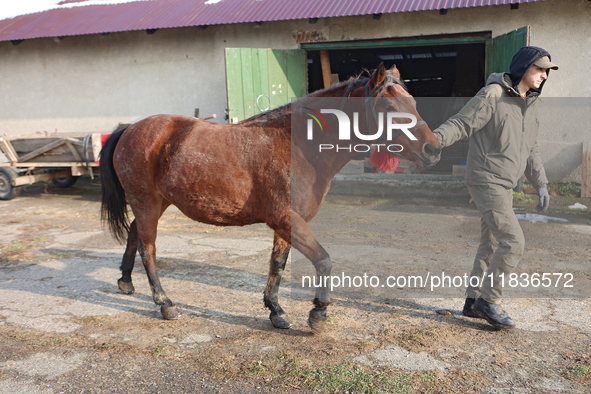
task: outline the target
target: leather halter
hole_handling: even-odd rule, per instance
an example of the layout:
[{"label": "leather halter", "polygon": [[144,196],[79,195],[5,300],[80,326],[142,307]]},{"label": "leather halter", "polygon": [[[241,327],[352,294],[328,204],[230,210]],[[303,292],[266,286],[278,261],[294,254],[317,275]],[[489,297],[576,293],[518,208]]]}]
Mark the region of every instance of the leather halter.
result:
[{"label": "leather halter", "polygon": [[[391,70],[386,70],[386,76],[383,82],[370,90],[369,86],[370,78],[364,85],[364,99],[366,118],[367,129],[369,132],[370,126],[368,113],[372,113],[376,126],[379,124],[378,116],[375,105],[371,106],[371,102],[384,87],[389,84],[395,84],[404,86],[402,82],[395,76]],[[342,111],[352,91],[356,89],[353,84],[350,84],[346,91],[340,106],[340,110]],[[416,125],[408,129],[409,131],[421,125],[428,125],[425,121],[421,120],[416,123]],[[392,134],[392,140],[397,137],[403,134],[403,130],[398,130]],[[382,134],[378,141],[386,140],[386,136]]]}]

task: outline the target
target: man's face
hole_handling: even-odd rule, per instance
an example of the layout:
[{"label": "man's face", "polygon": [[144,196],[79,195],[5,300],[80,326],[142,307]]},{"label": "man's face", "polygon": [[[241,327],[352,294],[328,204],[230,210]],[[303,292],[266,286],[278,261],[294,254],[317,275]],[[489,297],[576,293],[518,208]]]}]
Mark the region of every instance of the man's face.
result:
[{"label": "man's face", "polygon": [[541,84],[547,77],[547,71],[548,69],[540,67],[534,64],[528,70],[523,78],[522,83],[526,85],[527,89],[535,88],[535,89],[539,88]]}]

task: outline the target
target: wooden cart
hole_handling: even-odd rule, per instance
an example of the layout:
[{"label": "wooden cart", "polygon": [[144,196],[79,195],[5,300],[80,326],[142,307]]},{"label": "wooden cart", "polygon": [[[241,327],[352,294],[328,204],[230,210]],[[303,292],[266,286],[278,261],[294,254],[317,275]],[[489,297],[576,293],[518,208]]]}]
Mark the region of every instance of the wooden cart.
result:
[{"label": "wooden cart", "polygon": [[10,136],[0,137],[0,151],[4,156],[0,155],[0,200],[8,200],[17,196],[22,186],[37,182],[53,180],[54,184],[59,187],[71,187],[81,175],[88,174],[93,177],[93,168],[98,167],[98,158],[102,143],[100,134],[63,133],[43,136],[36,135]]}]

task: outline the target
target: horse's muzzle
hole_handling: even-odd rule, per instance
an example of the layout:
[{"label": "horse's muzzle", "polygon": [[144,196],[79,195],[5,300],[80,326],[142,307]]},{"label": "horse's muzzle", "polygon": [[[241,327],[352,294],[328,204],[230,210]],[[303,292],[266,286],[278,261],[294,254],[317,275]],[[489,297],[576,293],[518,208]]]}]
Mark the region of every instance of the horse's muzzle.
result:
[{"label": "horse's muzzle", "polygon": [[423,144],[422,155],[415,154],[420,161],[425,167],[429,167],[434,165],[440,161],[441,155],[441,147],[435,147],[429,143]]}]

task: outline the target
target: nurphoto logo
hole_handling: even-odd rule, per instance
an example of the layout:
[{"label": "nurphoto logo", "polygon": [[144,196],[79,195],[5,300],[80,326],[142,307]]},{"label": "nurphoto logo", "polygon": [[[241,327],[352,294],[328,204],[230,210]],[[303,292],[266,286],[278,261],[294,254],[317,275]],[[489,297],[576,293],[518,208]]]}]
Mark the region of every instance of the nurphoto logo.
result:
[{"label": "nurphoto logo", "polygon": [[[384,129],[384,117],[386,120],[386,125],[385,129],[386,133],[385,142],[390,141],[395,137],[395,130],[399,130],[412,140],[418,140],[409,130],[417,125],[417,119],[413,114],[400,112],[387,112],[385,118],[383,112],[377,112],[375,116],[377,127],[376,133],[370,134],[363,134],[359,128],[359,112],[353,112],[353,122],[351,122],[348,114],[343,111],[336,109],[320,109],[320,112],[304,106],[304,113],[310,117],[307,121],[307,139],[311,141],[314,139],[314,126],[316,123],[321,132],[328,132],[328,125],[326,120],[322,114],[331,114],[336,116],[338,123],[338,137],[339,141],[351,141],[352,138],[351,129],[353,129],[354,136],[361,141],[377,141],[383,139]],[[321,143],[319,146],[319,151],[336,149],[337,152],[340,151],[370,152],[371,146],[375,146],[379,152],[380,147],[385,147],[390,153],[400,153],[403,149],[402,145],[389,143],[342,145]],[[395,119],[410,119],[410,123],[396,123]]]}]

